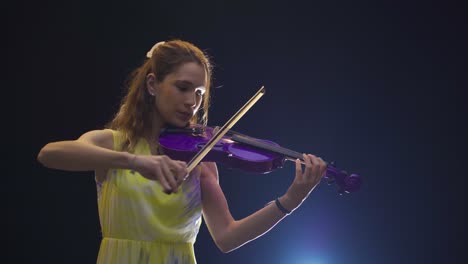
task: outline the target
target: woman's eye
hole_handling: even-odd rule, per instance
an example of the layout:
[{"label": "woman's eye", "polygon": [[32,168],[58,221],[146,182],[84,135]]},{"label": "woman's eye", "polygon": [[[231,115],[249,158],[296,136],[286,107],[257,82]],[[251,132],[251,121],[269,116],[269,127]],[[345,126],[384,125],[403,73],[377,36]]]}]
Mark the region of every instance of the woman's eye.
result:
[{"label": "woman's eye", "polygon": [[189,89],[186,87],[182,86],[178,86],[178,89],[183,92],[187,91]]}]

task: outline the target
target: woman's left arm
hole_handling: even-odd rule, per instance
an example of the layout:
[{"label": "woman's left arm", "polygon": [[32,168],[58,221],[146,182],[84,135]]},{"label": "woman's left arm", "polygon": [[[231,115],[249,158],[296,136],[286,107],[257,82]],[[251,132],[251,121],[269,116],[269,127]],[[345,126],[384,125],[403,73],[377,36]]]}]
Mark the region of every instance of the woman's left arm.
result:
[{"label": "woman's left arm", "polygon": [[[201,185],[202,193],[203,215],[209,231],[216,244],[221,251],[226,253],[236,249],[245,244],[261,236],[266,233],[282,220],[286,215],[277,207],[275,203],[271,203],[252,214],[240,220],[235,220],[232,216],[224,194],[218,182],[218,173],[215,163],[202,163]],[[299,161],[296,162],[296,177],[293,183],[286,193],[279,198],[279,202],[286,208],[292,211],[300,205],[318,183],[324,171],[323,165],[316,157],[312,162],[311,158],[305,157],[305,169],[303,173]]]}]

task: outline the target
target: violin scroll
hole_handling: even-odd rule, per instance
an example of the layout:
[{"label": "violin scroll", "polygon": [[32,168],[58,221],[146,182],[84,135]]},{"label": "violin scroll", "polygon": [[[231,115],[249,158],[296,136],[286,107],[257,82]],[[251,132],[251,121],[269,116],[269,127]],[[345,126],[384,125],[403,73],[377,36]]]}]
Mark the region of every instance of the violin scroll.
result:
[{"label": "violin scroll", "polygon": [[345,170],[340,170],[336,167],[334,162],[332,162],[327,165],[326,174],[324,178],[327,182],[329,184],[335,183],[337,187],[339,194],[355,192],[359,190],[362,183],[361,177],[357,174],[353,174],[349,175]]}]

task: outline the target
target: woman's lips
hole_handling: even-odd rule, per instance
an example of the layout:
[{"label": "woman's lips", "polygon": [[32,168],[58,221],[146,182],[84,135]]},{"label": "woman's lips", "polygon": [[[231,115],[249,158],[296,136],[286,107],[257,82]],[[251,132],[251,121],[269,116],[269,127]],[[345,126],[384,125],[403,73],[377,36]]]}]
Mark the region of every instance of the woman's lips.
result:
[{"label": "woman's lips", "polygon": [[182,119],[186,120],[190,120],[192,118],[192,114],[191,113],[183,112],[177,112],[177,115]]}]

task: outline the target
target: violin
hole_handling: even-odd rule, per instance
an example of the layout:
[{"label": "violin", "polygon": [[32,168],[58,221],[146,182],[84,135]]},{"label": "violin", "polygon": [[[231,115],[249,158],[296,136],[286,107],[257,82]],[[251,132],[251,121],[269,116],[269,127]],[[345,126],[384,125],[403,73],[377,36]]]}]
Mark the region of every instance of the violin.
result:
[{"label": "violin", "polygon": [[[271,141],[250,137],[231,130],[233,126],[266,92],[265,88],[262,86],[253,97],[250,98],[221,128],[216,131],[213,128],[199,125],[190,125],[185,128],[167,128],[162,131],[159,138],[159,143],[164,153],[173,159],[188,161],[187,166],[188,173],[184,178],[185,181],[192,170],[202,161],[211,161],[221,163],[227,165],[228,167],[240,169],[248,172],[261,173],[267,173],[282,167],[285,161],[299,159],[304,163],[301,153],[286,149]],[[340,194],[358,191],[362,181],[359,175],[355,174],[348,175],[346,171],[340,170],[332,163],[327,163],[326,174],[324,177],[330,184],[335,183]]]},{"label": "violin", "polygon": [[[222,137],[215,142],[211,149],[199,162],[203,161],[220,163],[229,168],[237,169],[245,172],[265,174],[283,167],[286,160],[293,161],[297,159],[303,160],[302,153],[287,149],[274,142],[268,140],[251,137],[232,130],[227,130]],[[159,138],[159,143],[165,155],[171,158],[188,162],[192,160],[194,156],[206,147],[216,133],[212,127],[197,125],[190,125],[184,128],[167,128],[162,131]],[[323,178],[330,184],[335,183],[339,194],[355,192],[359,189],[362,182],[361,177],[355,173],[350,175],[345,171],[341,170],[336,167],[334,162],[327,163],[326,173]]]}]

